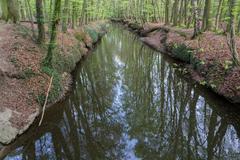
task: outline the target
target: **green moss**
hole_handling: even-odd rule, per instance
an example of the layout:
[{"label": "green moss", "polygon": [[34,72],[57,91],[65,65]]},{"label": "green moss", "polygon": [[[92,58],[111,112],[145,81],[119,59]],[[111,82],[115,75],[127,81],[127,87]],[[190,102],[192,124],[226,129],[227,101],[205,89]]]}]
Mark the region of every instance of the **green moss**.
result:
[{"label": "green moss", "polygon": [[16,67],[18,68],[19,66],[18,61],[15,56],[11,56],[10,58],[10,62]]},{"label": "green moss", "polygon": [[24,70],[23,75],[24,78],[30,78],[36,75],[36,73],[30,68],[26,68],[28,69]]},{"label": "green moss", "polygon": [[189,49],[186,45],[182,44],[178,45],[179,44],[174,44],[172,47],[172,54],[177,58],[185,62],[190,63],[190,62],[192,58],[192,54],[193,54],[191,49]]},{"label": "green moss", "polygon": [[90,27],[85,27],[84,31],[89,34],[89,35],[93,41],[93,43],[96,43],[97,42],[99,37],[98,32],[94,29]]},{"label": "green moss", "polygon": [[58,53],[55,54],[54,53],[53,60],[53,67],[60,73],[67,72],[71,72],[75,67],[77,62],[81,59],[82,53],[80,51],[80,47],[78,47],[81,45],[79,45],[77,46],[76,46],[72,48],[71,49],[70,54],[65,55],[59,54],[60,51],[58,49]]},{"label": "green moss", "polygon": [[[46,73],[47,74],[51,77],[53,77],[52,87],[51,88],[48,99],[48,103],[52,103],[53,102],[58,98],[59,98],[60,94],[62,90],[61,81],[62,83],[61,75],[57,70],[44,66],[42,68],[42,72]],[[45,101],[45,95],[42,93],[38,96],[38,100],[40,103],[41,105],[43,98]],[[42,96],[44,95],[44,97]]]}]

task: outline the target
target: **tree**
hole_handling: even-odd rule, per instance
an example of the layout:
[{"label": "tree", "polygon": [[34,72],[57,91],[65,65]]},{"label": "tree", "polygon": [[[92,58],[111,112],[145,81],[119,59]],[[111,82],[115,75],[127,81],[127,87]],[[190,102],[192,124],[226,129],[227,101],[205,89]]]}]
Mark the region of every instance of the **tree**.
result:
[{"label": "tree", "polygon": [[218,29],[220,18],[221,13],[222,9],[223,0],[219,0],[218,9],[217,7],[217,12],[215,20],[215,30],[219,30]]},{"label": "tree", "polygon": [[178,20],[179,14],[178,16],[179,8],[178,10],[179,6],[179,0],[175,0],[173,6],[173,12],[172,17],[173,15],[173,26],[177,26],[178,24]]},{"label": "tree", "polygon": [[36,15],[38,27],[38,41],[40,44],[44,43],[45,39],[45,32],[44,21],[43,6],[43,1],[41,0],[36,0]]},{"label": "tree", "polygon": [[57,25],[59,24],[60,20],[61,3],[61,0],[55,0],[55,5],[52,19],[51,34],[50,42],[48,48],[47,56],[46,56],[44,64],[49,67],[52,68],[52,65],[53,53],[56,47],[57,30]]},{"label": "tree", "polygon": [[65,32],[67,31],[67,26],[68,12],[69,8],[68,10],[69,6],[69,0],[65,0],[64,5],[63,11],[63,15],[62,20],[63,18],[62,23],[62,31]]},{"label": "tree", "polygon": [[236,5],[236,0],[229,0],[229,7],[230,15],[230,19],[229,23],[230,33],[229,37],[228,42],[229,47],[232,54],[232,58],[234,66],[235,65],[239,65],[239,57],[236,46],[235,35],[235,20],[236,10],[235,3]]},{"label": "tree", "polygon": [[197,37],[200,33],[200,26],[199,13],[197,5],[197,0],[192,0],[193,15],[194,19],[194,32],[192,37],[193,39]]},{"label": "tree", "polygon": [[19,20],[19,10],[18,1],[14,0],[7,0],[8,6],[9,18],[14,22],[12,23],[17,23]]},{"label": "tree", "polygon": [[5,21],[11,20],[15,23],[17,23],[19,20],[19,12],[18,1],[14,0],[1,0],[1,3],[2,17]]},{"label": "tree", "polygon": [[210,19],[210,15],[211,11],[210,13],[211,9],[211,0],[205,0],[204,13],[203,18],[202,29],[203,31],[210,30],[211,24]]},{"label": "tree", "polygon": [[8,16],[9,18],[8,13],[9,15],[8,11],[7,0],[0,0],[1,4],[0,2],[1,6],[2,15],[1,16],[3,20],[8,21]]},{"label": "tree", "polygon": [[165,5],[165,24],[168,25],[169,23],[169,5],[170,1],[168,0],[166,0]]}]

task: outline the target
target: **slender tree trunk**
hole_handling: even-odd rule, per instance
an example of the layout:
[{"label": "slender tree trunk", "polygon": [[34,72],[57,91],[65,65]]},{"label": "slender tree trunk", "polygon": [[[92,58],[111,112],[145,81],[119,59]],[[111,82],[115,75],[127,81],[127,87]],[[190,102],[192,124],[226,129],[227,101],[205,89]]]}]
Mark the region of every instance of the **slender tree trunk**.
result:
[{"label": "slender tree trunk", "polygon": [[36,0],[36,15],[38,27],[38,41],[40,44],[44,43],[45,39],[45,33],[44,22],[43,7],[43,1],[41,0]]},{"label": "slender tree trunk", "polygon": [[205,5],[204,9],[203,22],[202,27],[203,31],[210,30],[211,26],[210,18],[211,4],[211,0],[205,0]]},{"label": "slender tree trunk", "polygon": [[223,2],[223,0],[219,0],[219,4],[218,5],[216,17],[215,22],[215,30],[218,30],[220,18],[221,12],[223,10],[221,10]]},{"label": "slender tree trunk", "polygon": [[59,24],[60,20],[61,3],[61,0],[55,0],[55,5],[52,19],[51,36],[47,55],[45,59],[45,65],[51,68],[52,68],[52,65],[53,53],[56,47],[57,30],[57,25]]},{"label": "slender tree trunk", "polygon": [[165,24],[168,25],[169,25],[169,5],[170,1],[168,0],[166,0],[165,5]]},{"label": "slender tree trunk", "polygon": [[200,24],[199,17],[199,13],[197,5],[197,0],[192,0],[193,15],[194,19],[194,31],[192,39],[193,37],[193,39],[197,37],[200,33]]},{"label": "slender tree trunk", "polygon": [[34,29],[34,23],[32,11],[29,1],[30,0],[25,0],[26,3],[26,7],[29,13],[29,19],[31,22],[31,27],[34,40],[36,37]]},{"label": "slender tree trunk", "polygon": [[68,10],[69,6],[69,0],[65,0],[64,5],[63,11],[63,15],[62,19],[63,17],[62,24],[62,31],[65,32],[67,31],[67,26],[68,12],[69,8]]},{"label": "slender tree trunk", "polygon": [[8,7],[7,2],[7,0],[1,0],[1,5],[2,15],[2,19],[6,21],[8,21],[9,17]]},{"label": "slender tree trunk", "polygon": [[175,0],[173,7],[173,26],[177,26],[178,25],[178,21],[179,13],[178,15],[179,9],[179,0]]},{"label": "slender tree trunk", "polygon": [[23,1],[19,1],[20,11],[21,15],[20,13],[21,17],[21,20],[26,20],[26,14]]},{"label": "slender tree trunk", "polygon": [[8,18],[12,19],[13,23],[17,23],[19,20],[19,12],[18,8],[19,10],[18,1],[14,0],[7,0],[8,16],[9,16]]},{"label": "slender tree trunk", "polygon": [[232,54],[232,58],[234,65],[239,65],[239,57],[236,46],[235,35],[235,15],[234,11],[236,3],[236,0],[230,0],[229,8],[230,14],[230,20],[229,25],[230,29],[230,33],[228,42],[229,46],[230,49]]},{"label": "slender tree trunk", "polygon": [[72,7],[72,29],[75,29],[76,23],[76,2],[73,2]]}]

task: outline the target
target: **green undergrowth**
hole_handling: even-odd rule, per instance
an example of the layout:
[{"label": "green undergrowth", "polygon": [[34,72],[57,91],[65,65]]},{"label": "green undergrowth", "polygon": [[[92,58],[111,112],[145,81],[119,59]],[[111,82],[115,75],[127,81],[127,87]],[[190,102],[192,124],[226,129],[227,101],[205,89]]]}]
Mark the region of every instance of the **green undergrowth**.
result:
[{"label": "green undergrowth", "polygon": [[81,49],[79,46],[79,45],[71,48],[70,54],[61,54],[61,50],[59,49],[56,50],[56,52],[53,57],[53,66],[59,73],[70,72],[75,68],[76,64],[81,58],[83,54],[81,53]]},{"label": "green undergrowth", "polygon": [[224,79],[229,72],[233,69],[233,65],[231,61],[226,61],[222,64],[217,60],[213,62],[206,64],[208,62],[204,62],[204,61],[199,59],[196,55],[198,52],[198,50],[194,50],[190,48],[183,44],[172,44],[174,45],[170,45],[172,55],[176,58],[186,63],[191,64],[191,65],[195,71],[196,70],[202,76],[204,80],[200,80],[202,81],[198,82],[202,85],[206,86],[216,92],[218,92],[218,88],[224,83]]},{"label": "green undergrowth", "polygon": [[97,31],[95,31],[97,30],[89,26],[88,26],[84,28],[84,30],[88,35],[89,33],[89,35],[91,38],[94,44],[95,43],[98,41],[99,37],[99,35]]},{"label": "green undergrowth", "polygon": [[[52,87],[51,88],[48,99],[48,103],[52,103],[56,101],[60,96],[63,90],[63,84],[62,74],[65,72],[70,73],[75,67],[77,63],[81,58],[83,55],[83,48],[80,46],[85,46],[80,43],[87,43],[85,42],[87,35],[91,38],[93,43],[95,43],[100,39],[98,38],[102,37],[105,32],[106,28],[106,24],[101,24],[93,27],[91,26],[85,26],[84,31],[77,31],[74,35],[77,41],[78,39],[78,44],[72,47],[67,49],[67,54],[63,52],[66,51],[66,47],[65,50],[61,48],[61,45],[58,45],[53,54],[52,67],[46,66],[43,60],[41,67],[42,72],[47,74],[50,77],[54,76],[53,77]],[[41,94],[37,95],[37,99],[40,105],[43,105],[46,97],[45,94],[47,93],[39,93]],[[49,82],[48,81],[47,84],[42,84],[47,86]]]},{"label": "green undergrowth", "polygon": [[187,63],[191,63],[190,62],[192,58],[193,51],[186,46],[187,45],[181,44],[173,44],[172,47],[172,53],[174,56],[175,57],[178,59],[183,61]]},{"label": "green undergrowth", "polygon": [[[61,93],[62,89],[62,80],[61,75],[56,69],[52,68],[51,68],[47,66],[42,65],[41,70],[42,68],[42,72],[47,74],[48,75],[50,76],[48,77],[53,77],[53,79],[51,89],[49,93],[48,99],[48,103],[52,103],[57,99],[58,99]],[[37,99],[40,105],[43,105],[46,97],[45,94],[46,93],[40,93],[37,97]]]},{"label": "green undergrowth", "polygon": [[36,75],[38,75],[30,68],[28,68],[24,70],[22,76],[25,78],[30,78]]}]

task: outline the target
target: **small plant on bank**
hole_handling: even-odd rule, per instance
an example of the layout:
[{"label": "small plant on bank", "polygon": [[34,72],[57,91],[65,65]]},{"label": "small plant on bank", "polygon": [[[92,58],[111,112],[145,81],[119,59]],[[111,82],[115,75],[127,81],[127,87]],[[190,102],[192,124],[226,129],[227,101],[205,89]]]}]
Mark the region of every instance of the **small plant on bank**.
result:
[{"label": "small plant on bank", "polygon": [[84,27],[86,28],[84,29],[86,33],[88,33],[91,38],[93,41],[93,43],[96,43],[97,42],[99,37],[98,38],[98,34],[96,30],[92,28],[88,27]]},{"label": "small plant on bank", "polygon": [[[50,93],[49,91],[48,103],[52,103],[59,97],[62,90],[61,81],[62,81],[61,76],[61,75],[54,67],[50,66],[49,67],[45,61],[43,61],[41,67],[42,72],[47,74],[49,77],[53,77],[52,87],[51,88]],[[37,95],[37,100],[41,106],[42,104],[43,106],[46,97],[45,93],[39,93],[41,94]]]},{"label": "small plant on bank", "polygon": [[28,69],[24,70],[23,75],[24,78],[30,78],[36,75],[36,73],[30,68],[26,68]]},{"label": "small plant on bank", "polygon": [[228,70],[232,68],[233,66],[233,62],[228,60],[224,61],[224,62],[223,66],[225,70]]},{"label": "small plant on bank", "polygon": [[190,63],[192,54],[193,54],[191,49],[189,49],[186,45],[182,44],[179,45],[175,44],[172,46],[172,52],[175,57],[185,62]]}]

